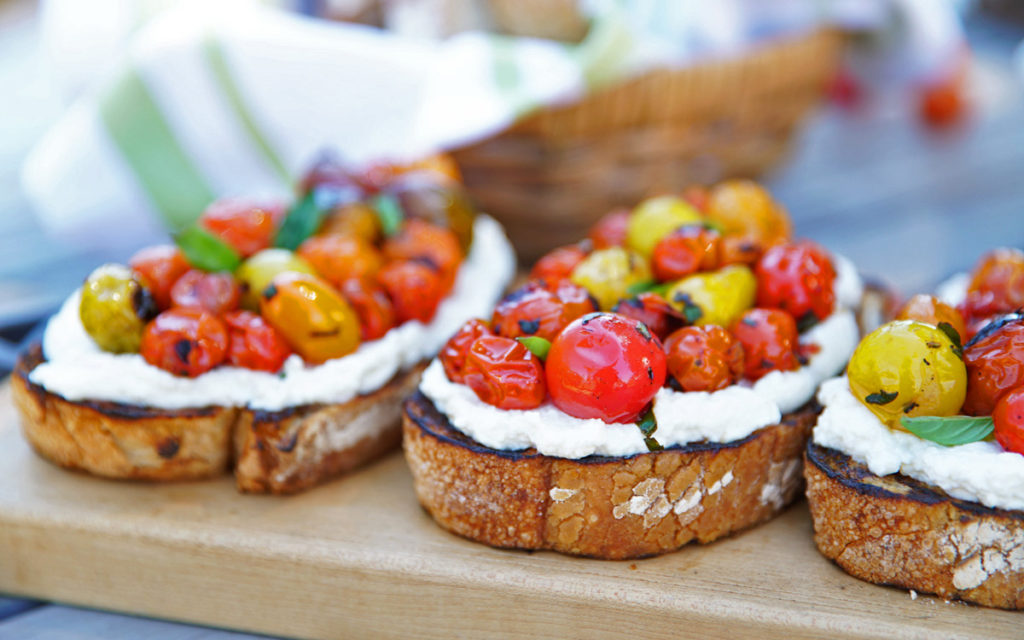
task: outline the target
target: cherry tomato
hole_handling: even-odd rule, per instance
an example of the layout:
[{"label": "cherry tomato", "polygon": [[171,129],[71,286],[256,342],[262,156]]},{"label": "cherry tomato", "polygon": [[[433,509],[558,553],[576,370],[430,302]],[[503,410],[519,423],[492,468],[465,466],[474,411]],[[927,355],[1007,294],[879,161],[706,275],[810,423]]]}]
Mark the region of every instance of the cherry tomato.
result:
[{"label": "cherry tomato", "polygon": [[963,308],[965,315],[972,319],[1013,311],[1024,306],[1024,252],[1014,249],[996,249],[982,257],[974,269]]},{"label": "cherry tomato", "polygon": [[241,289],[239,284],[231,274],[225,272],[209,273],[194,269],[187,272],[176,281],[170,291],[171,299],[174,306],[179,307],[187,307],[202,308],[215,314],[219,315],[237,308],[241,297]]},{"label": "cherry tomato", "polygon": [[964,348],[964,356],[968,377],[966,398],[963,405],[963,410],[967,415],[983,416],[991,414],[999,398],[1009,390],[1024,385],[1024,316],[1014,314],[993,322],[979,332]]},{"label": "cherry tomato", "polygon": [[449,229],[454,232],[463,251],[468,250],[472,240],[475,212],[464,189],[459,183],[447,180],[432,171],[413,171],[399,175],[382,191],[389,196],[395,198],[407,219],[418,218]]},{"label": "cherry tomato", "polygon": [[932,295],[917,294],[906,303],[896,316],[895,320],[915,320],[938,327],[940,323],[947,323],[955,329],[964,343],[967,339],[967,330],[962,316],[957,310]]},{"label": "cherry tomato", "polygon": [[285,212],[281,205],[263,205],[240,199],[222,199],[213,203],[204,211],[199,220],[199,224],[236,250],[244,258],[270,246]]},{"label": "cherry tomato", "polygon": [[137,274],[125,266],[117,264],[106,264],[95,269],[82,284],[79,308],[79,318],[85,331],[102,350],[117,353],[134,353],[138,351],[146,323],[156,315],[158,310],[150,293]]},{"label": "cherry tomato", "polygon": [[652,292],[644,292],[634,297],[621,300],[612,310],[616,313],[640,321],[648,327],[660,340],[664,340],[672,332],[686,324],[685,316],[679,311],[673,307],[661,296]]},{"label": "cherry tomato", "polygon": [[378,274],[378,281],[383,287],[392,301],[399,325],[411,319],[426,323],[433,318],[444,295],[444,287],[441,277],[436,270],[427,265],[417,261],[395,261],[387,264]]},{"label": "cherry tomato", "polygon": [[789,371],[797,369],[800,365],[797,350],[799,346],[796,322],[790,314],[778,309],[753,308],[743,313],[731,328],[731,332],[742,345],[745,356],[745,377],[755,381],[773,370]]},{"label": "cherry tomato", "polygon": [[712,189],[707,208],[707,216],[721,225],[723,234],[743,236],[756,241],[767,247],[788,240],[791,234],[791,224],[787,213],[760,184],[747,180],[728,180],[717,185]]},{"label": "cherry tomato", "polygon": [[546,379],[552,402],[563,412],[579,418],[597,418],[610,423],[635,421],[650,403],[666,379],[666,359],[659,340],[642,323],[613,313],[594,313],[575,320],[553,341],[546,363]]},{"label": "cherry tomato", "polygon": [[809,241],[793,242],[770,247],[760,259],[755,270],[758,282],[757,301],[758,306],[782,309],[802,322],[808,321],[812,324],[831,315],[835,304],[834,282],[836,277],[835,270],[826,251],[816,244]]},{"label": "cherry tomato", "polygon": [[665,235],[681,226],[701,223],[703,219],[700,213],[691,205],[680,198],[673,196],[660,196],[646,199],[635,207],[630,217],[627,229],[626,246],[633,251],[646,258],[650,257],[655,246]]},{"label": "cherry tomato", "polygon": [[463,253],[456,235],[449,229],[418,219],[410,219],[404,223],[399,232],[385,241],[382,248],[383,255],[389,260],[414,260],[425,261],[436,269],[441,276],[446,291],[450,290],[455,280],[459,266],[463,258]]},{"label": "cherry tomato", "polygon": [[1005,450],[1024,455],[1024,387],[1018,387],[1004,394],[997,403],[993,413],[994,434],[997,441]]},{"label": "cherry tomato", "polygon": [[464,323],[460,329],[445,343],[438,356],[450,381],[460,383],[464,382],[464,375],[466,368],[466,359],[469,348],[480,337],[494,335],[487,323],[480,319],[472,319]]},{"label": "cherry tomato", "polygon": [[719,261],[718,248],[720,237],[718,233],[698,225],[690,225],[675,229],[663,237],[655,246],[651,257],[654,276],[660,281],[673,281],[699,271],[717,270]]},{"label": "cherry tomato", "polygon": [[391,301],[384,290],[371,281],[353,278],[343,282],[340,291],[356,312],[359,318],[362,341],[374,340],[382,337],[392,328],[396,325],[395,311]]},{"label": "cherry tomato", "polygon": [[764,249],[761,243],[757,240],[746,236],[734,235],[722,236],[719,243],[719,262],[721,266],[725,266],[735,264],[753,267],[759,261]]},{"label": "cherry tomato", "polygon": [[919,96],[919,115],[924,123],[935,128],[942,128],[947,127],[961,120],[967,110],[960,79],[957,75],[939,83],[928,86],[921,90]]},{"label": "cherry tomato", "polygon": [[463,382],[472,389],[482,401],[502,409],[511,410],[523,410],[536,408],[542,404],[546,394],[544,368],[540,360],[523,345],[516,340],[499,336],[481,336],[472,343],[466,355]]},{"label": "cherry tomato", "polygon": [[604,249],[614,247],[621,247],[625,245],[627,232],[631,213],[629,209],[617,209],[603,216],[591,229],[588,236],[595,249]]},{"label": "cherry tomato", "polygon": [[319,275],[337,287],[350,278],[374,278],[382,267],[383,259],[375,247],[360,237],[341,235],[312,236],[304,241],[295,254],[311,265]]},{"label": "cherry tomato", "polygon": [[357,314],[342,296],[327,282],[315,276],[294,272],[283,272],[275,277],[260,296],[260,312],[267,322],[277,330],[294,350],[310,363],[320,363],[330,359],[342,357],[356,350],[360,343],[361,331]]},{"label": "cherry tomato", "polygon": [[226,313],[222,317],[229,334],[229,342],[227,360],[231,365],[256,370],[275,372],[279,370],[292,351],[282,336],[259,315],[248,311],[239,310]]},{"label": "cherry tomato", "polygon": [[536,336],[552,340],[570,323],[577,318],[596,310],[596,305],[585,289],[567,281],[560,281],[556,289],[552,291],[545,288],[543,283],[536,281],[530,281],[501,300],[494,310],[491,323],[496,333],[505,337]]},{"label": "cherry tomato", "polygon": [[278,274],[288,271],[293,271],[315,276],[317,272],[309,263],[292,252],[282,248],[272,248],[261,251],[245,260],[235,271],[235,276],[239,281],[242,291],[241,305],[248,310],[255,311],[259,310],[259,300],[262,293],[265,289]]},{"label": "cherry tomato", "polygon": [[330,235],[334,234],[358,237],[371,244],[376,243],[380,237],[381,231],[380,220],[378,216],[370,206],[361,202],[355,202],[340,206],[332,210],[326,218],[318,231],[318,235]]},{"label": "cherry tomato", "polygon": [[452,157],[446,154],[441,153],[429,156],[420,160],[405,164],[379,162],[371,165],[358,174],[357,179],[368,188],[377,191],[381,190],[401,176],[408,173],[419,173],[432,174],[441,180],[457,183],[461,182],[461,174],[456,163]]},{"label": "cherry tomato", "polygon": [[682,198],[702,213],[707,212],[710,199],[710,191],[707,187],[700,185],[693,185],[683,189]]},{"label": "cherry tomato", "polygon": [[727,387],[738,381],[743,376],[745,362],[743,346],[736,338],[723,328],[715,325],[706,325],[681,328],[670,335],[664,344],[669,372],[684,391],[716,391]]},{"label": "cherry tomato", "polygon": [[629,287],[650,280],[650,271],[647,260],[639,255],[618,247],[613,247],[592,252],[574,268],[571,277],[572,282],[585,288],[598,302],[602,309],[610,309],[621,299],[627,297]]},{"label": "cherry tomato", "polygon": [[183,253],[175,245],[157,245],[142,249],[133,255],[129,262],[132,269],[141,276],[159,309],[163,310],[171,306],[171,289],[175,282],[191,268]]},{"label": "cherry tomato", "polygon": [[143,334],[140,352],[146,362],[179,376],[195,377],[212,369],[223,362],[227,355],[229,340],[226,326],[218,317],[201,308],[178,308],[162,312],[147,326]]},{"label": "cherry tomato", "polygon": [[755,276],[747,267],[739,265],[731,265],[712,272],[703,272],[691,275],[673,284],[666,295],[668,301],[694,324],[713,324],[721,326],[729,326],[744,311],[754,306],[757,284]]},{"label": "cherry tomato", "polygon": [[569,278],[574,268],[587,256],[588,252],[578,244],[575,244],[557,248],[546,254],[537,261],[530,272],[529,277],[534,280],[543,279],[554,282],[560,280]]},{"label": "cherry tomato", "polygon": [[[966,316],[967,321],[966,332],[962,337],[963,342],[965,343],[971,340],[986,327],[990,324],[999,320],[1004,314],[998,314],[994,315],[977,318]],[[961,312],[961,316],[965,316],[960,307],[956,309]]]}]

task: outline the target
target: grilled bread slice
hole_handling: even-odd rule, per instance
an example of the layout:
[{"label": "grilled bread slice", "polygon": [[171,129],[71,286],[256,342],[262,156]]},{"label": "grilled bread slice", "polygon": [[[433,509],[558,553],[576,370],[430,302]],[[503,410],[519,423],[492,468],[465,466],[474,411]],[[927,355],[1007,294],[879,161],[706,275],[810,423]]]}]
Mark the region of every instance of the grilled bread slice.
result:
[{"label": "grilled bread slice", "polygon": [[1008,610],[1024,608],[1024,512],[990,508],[974,502],[954,499],[940,489],[899,474],[879,477],[845,454],[810,442],[806,451],[807,496],[814,524],[815,541],[820,551],[852,576],[874,583],[899,587]]},{"label": "grilled bread slice", "polygon": [[741,440],[724,444],[700,443],[625,457],[589,457],[577,460],[551,457],[532,451],[504,451],[487,448],[454,429],[428,398],[418,391],[405,401],[403,445],[420,502],[442,527],[467,538],[501,548],[548,549],[570,554],[607,559],[623,559],[650,556],[672,551],[694,540],[705,543],[773,518],[799,494],[801,455],[817,412],[809,408],[786,416],[780,424],[766,427]]}]

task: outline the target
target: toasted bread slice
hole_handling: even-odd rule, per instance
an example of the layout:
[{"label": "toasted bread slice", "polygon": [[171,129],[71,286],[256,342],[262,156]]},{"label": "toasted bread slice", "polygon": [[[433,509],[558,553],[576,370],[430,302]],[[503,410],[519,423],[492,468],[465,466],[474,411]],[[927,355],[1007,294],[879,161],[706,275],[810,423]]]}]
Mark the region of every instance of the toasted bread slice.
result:
[{"label": "toasted bread slice", "polygon": [[504,451],[487,448],[454,429],[428,398],[418,391],[405,401],[403,445],[420,502],[441,526],[457,534],[500,548],[549,549],[564,553],[608,559],[638,558],[672,551],[694,540],[705,543],[770,519],[793,500],[801,486],[801,454],[816,413],[808,409],[786,416],[781,424],[766,427],[741,440],[724,444],[700,443],[620,458],[593,456],[576,460],[547,456],[532,451]]},{"label": "toasted bread slice", "polygon": [[1009,609],[1024,609],[1024,512],[988,508],[978,503],[951,498],[940,489],[899,474],[880,477],[841,452],[811,443],[807,447],[805,471],[808,497],[818,549],[852,576],[877,584],[895,586],[988,606]]},{"label": "toasted bread slice", "polygon": [[12,389],[27,440],[41,456],[65,468],[77,469],[108,478],[171,481],[211,477],[228,471],[234,459],[238,489],[248,492],[289,493],[299,491],[362,465],[398,447],[400,439],[400,400],[419,383],[421,367],[401,373],[378,391],[341,404],[305,405],[276,413],[226,407],[169,410],[108,402],[70,401],[29,381],[29,372],[44,360],[40,346],[35,344],[21,358],[12,379]]}]

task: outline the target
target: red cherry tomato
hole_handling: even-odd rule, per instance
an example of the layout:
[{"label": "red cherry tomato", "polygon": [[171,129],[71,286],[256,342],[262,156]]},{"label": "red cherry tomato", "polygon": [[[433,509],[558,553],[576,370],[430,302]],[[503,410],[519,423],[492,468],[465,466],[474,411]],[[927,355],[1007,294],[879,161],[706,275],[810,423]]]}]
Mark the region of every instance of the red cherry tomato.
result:
[{"label": "red cherry tomato", "polygon": [[139,351],[147,363],[161,368],[175,375],[194,377],[206,372],[225,361],[229,340],[226,326],[218,317],[207,311],[199,308],[179,308],[162,312],[146,326]]},{"label": "red cherry tomato", "polygon": [[231,365],[256,370],[275,372],[279,370],[292,351],[282,336],[259,315],[248,311],[240,310],[226,313],[221,317],[228,329],[229,341],[227,360]]},{"label": "red cherry tomato", "polygon": [[602,249],[620,246],[624,247],[630,215],[630,209],[617,209],[605,215],[590,229],[589,238],[592,242],[595,249]]},{"label": "red cherry tomato", "polygon": [[664,344],[669,372],[684,391],[716,391],[727,387],[738,381],[743,375],[745,362],[743,346],[738,340],[723,328],[715,325],[683,327],[668,337]]},{"label": "red cherry tomato", "polygon": [[924,88],[919,94],[919,113],[921,118],[926,124],[935,128],[942,128],[947,127],[961,120],[966,111],[966,105],[963,95],[961,80],[957,75],[940,83]]},{"label": "red cherry tomato", "polygon": [[487,323],[480,319],[471,319],[462,325],[458,331],[448,340],[439,353],[439,358],[449,379],[453,382],[462,383],[464,379],[467,353],[470,347],[480,337],[494,335]]},{"label": "red cherry tomato", "polygon": [[352,278],[374,278],[382,267],[383,259],[375,247],[360,236],[331,234],[330,235],[314,236],[304,241],[297,250],[297,255],[305,260],[316,270],[318,274],[336,287],[340,287],[343,282]]},{"label": "red cherry tomato", "polygon": [[209,273],[198,270],[190,270],[175,282],[171,290],[171,299],[174,306],[201,308],[218,315],[237,308],[239,304],[241,293],[240,285],[231,274],[225,272]]},{"label": "red cherry tomato", "polygon": [[376,277],[391,299],[399,325],[411,319],[426,323],[433,318],[444,295],[443,281],[437,271],[419,261],[395,261],[387,264]]},{"label": "red cherry tomato", "polygon": [[385,241],[381,251],[388,260],[420,260],[429,263],[440,273],[446,291],[450,290],[455,280],[459,266],[463,258],[463,254],[458,238],[452,230],[415,218],[406,221],[399,232]]},{"label": "red cherry tomato", "polygon": [[648,405],[665,382],[666,374],[666,359],[659,340],[641,323],[614,313],[592,313],[576,320],[563,330],[553,342],[546,363],[546,379],[552,402],[563,412],[579,418],[597,418],[610,423],[635,421]]},{"label": "red cherry tomato", "polygon": [[963,408],[965,414],[979,416],[991,415],[999,398],[1008,391],[1024,385],[1024,316],[1014,314],[993,322],[979,332],[964,348],[964,356],[968,377],[967,393]]},{"label": "red cherry tomato", "polygon": [[670,281],[677,280],[698,271],[708,271],[717,269],[719,264],[718,249],[720,237],[716,231],[706,229],[699,225],[689,225],[677,229],[662,237],[656,245],[651,257],[653,274],[660,281]]},{"label": "red cherry tomato", "polygon": [[545,287],[546,282],[530,281],[501,300],[494,310],[491,323],[497,334],[511,338],[522,336],[538,336],[552,341],[570,322],[583,315],[596,310],[596,305],[584,288],[563,279],[553,286],[554,291]]},{"label": "red cherry tomato", "polygon": [[133,255],[129,262],[132,269],[141,276],[145,284],[150,291],[159,309],[163,310],[171,306],[171,289],[175,282],[191,268],[183,253],[175,245],[158,245],[145,248]]},{"label": "red cherry tomato", "polygon": [[835,303],[834,283],[836,274],[827,252],[816,244],[809,241],[793,242],[770,247],[759,260],[755,271],[758,282],[757,305],[781,309],[803,322],[806,317],[812,320],[822,320],[832,313]]},{"label": "red cherry tomato", "polygon": [[1004,249],[995,250],[983,256],[973,271],[966,298],[961,308],[962,313],[970,320],[1014,311],[1024,306],[1024,252],[1016,249]]},{"label": "red cherry tomato", "polygon": [[569,278],[575,266],[587,256],[587,252],[578,244],[574,244],[554,249],[539,259],[532,268],[529,275],[530,279],[535,280],[543,279],[549,282],[555,282]]},{"label": "red cherry tomato", "polygon": [[660,340],[664,340],[671,333],[686,323],[685,316],[675,308],[670,305],[662,296],[652,292],[644,292],[634,297],[620,300],[612,310],[616,313],[637,320],[645,324]]},{"label": "red cherry tomato", "polygon": [[463,382],[472,389],[482,401],[502,409],[532,409],[542,405],[546,395],[544,369],[541,361],[517,340],[496,336],[482,336],[473,342],[467,353]]},{"label": "red cherry tomato", "polygon": [[777,309],[754,308],[747,311],[733,325],[731,332],[742,345],[745,356],[745,377],[755,381],[773,370],[789,371],[797,369],[800,365],[798,351],[799,347],[796,323],[792,316],[787,312]]},{"label": "red cherry tomato", "polygon": [[1024,387],[1018,387],[1004,394],[997,403],[993,412],[994,432],[995,438],[1005,450],[1024,455]]},{"label": "red cherry tomato", "polygon": [[343,282],[340,291],[356,312],[359,318],[362,341],[374,340],[382,337],[396,324],[395,311],[392,303],[383,289],[374,285],[371,281],[353,278]]},{"label": "red cherry tomato", "polygon": [[285,214],[284,208],[279,205],[263,205],[240,199],[222,199],[213,203],[204,211],[199,220],[200,225],[236,250],[241,256],[246,257],[271,246],[276,231]]}]

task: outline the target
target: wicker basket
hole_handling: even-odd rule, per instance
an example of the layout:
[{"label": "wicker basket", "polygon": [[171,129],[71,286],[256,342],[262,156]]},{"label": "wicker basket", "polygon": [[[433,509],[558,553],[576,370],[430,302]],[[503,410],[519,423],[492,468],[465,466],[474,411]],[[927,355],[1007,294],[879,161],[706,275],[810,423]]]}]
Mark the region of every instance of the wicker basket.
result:
[{"label": "wicker basket", "polygon": [[675,70],[653,71],[569,105],[542,110],[496,136],[454,152],[469,190],[480,209],[502,220],[523,261],[531,261],[549,249],[578,240],[595,221],[615,206],[630,205],[649,195],[735,176],[757,176],[784,157],[798,122],[819,99],[837,64],[841,35],[824,29],[798,38],[766,44],[742,57]]}]

